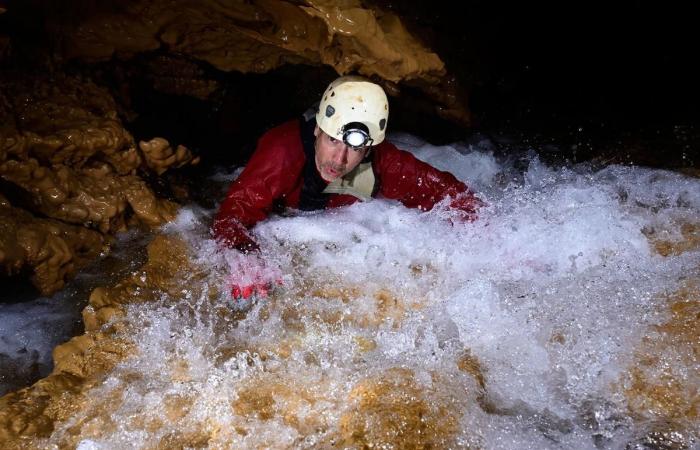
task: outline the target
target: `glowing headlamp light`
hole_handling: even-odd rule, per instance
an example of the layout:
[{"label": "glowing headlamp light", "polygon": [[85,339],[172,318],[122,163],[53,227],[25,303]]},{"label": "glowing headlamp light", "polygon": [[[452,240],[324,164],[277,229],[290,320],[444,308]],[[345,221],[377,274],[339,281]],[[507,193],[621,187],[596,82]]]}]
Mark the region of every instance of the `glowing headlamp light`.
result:
[{"label": "glowing headlamp light", "polygon": [[347,123],[343,128],[343,142],[348,146],[356,150],[360,150],[367,146],[371,146],[373,141],[369,134],[369,131],[366,125],[358,122]]}]

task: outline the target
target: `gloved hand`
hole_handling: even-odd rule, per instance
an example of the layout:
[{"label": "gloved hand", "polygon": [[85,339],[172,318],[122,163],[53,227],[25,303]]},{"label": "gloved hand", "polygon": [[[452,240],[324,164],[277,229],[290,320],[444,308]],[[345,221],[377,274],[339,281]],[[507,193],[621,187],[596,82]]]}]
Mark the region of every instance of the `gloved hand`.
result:
[{"label": "gloved hand", "polygon": [[466,191],[455,195],[454,195],[449,205],[451,211],[450,218],[453,225],[455,222],[468,223],[473,222],[478,219],[478,210],[483,207],[487,206],[486,203],[477,197],[470,191]]},{"label": "gloved hand", "polygon": [[230,275],[229,282],[231,297],[235,300],[242,299],[248,299],[255,295],[262,297],[267,297],[274,286],[282,284],[282,278],[279,269],[268,264],[257,252],[245,254],[238,252],[232,252],[226,257],[230,267]]},{"label": "gloved hand", "polygon": [[[268,282],[258,282],[243,286],[236,284],[231,284],[231,297],[234,299],[241,299],[239,298],[247,299],[254,295],[264,298],[268,296],[269,292],[274,286],[272,282],[266,281]],[[281,279],[278,279],[274,282],[280,286],[282,283]]]}]

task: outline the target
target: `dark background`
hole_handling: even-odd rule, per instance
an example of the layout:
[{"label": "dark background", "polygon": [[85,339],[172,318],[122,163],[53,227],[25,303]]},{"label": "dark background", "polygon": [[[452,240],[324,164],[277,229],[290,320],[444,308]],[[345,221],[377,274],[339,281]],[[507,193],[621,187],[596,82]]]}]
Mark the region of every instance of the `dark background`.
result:
[{"label": "dark background", "polygon": [[604,153],[608,158],[629,159],[656,165],[692,165],[698,163],[699,76],[698,61],[700,38],[698,18],[685,3],[628,1],[608,2],[522,2],[470,1],[466,3],[430,2],[387,2],[390,7],[405,14],[416,25],[431,30],[428,36],[451,70],[471,86],[470,106],[475,116],[475,128],[495,134],[502,133],[520,136],[538,146],[549,141],[560,145],[562,152],[576,144],[581,159]]}]

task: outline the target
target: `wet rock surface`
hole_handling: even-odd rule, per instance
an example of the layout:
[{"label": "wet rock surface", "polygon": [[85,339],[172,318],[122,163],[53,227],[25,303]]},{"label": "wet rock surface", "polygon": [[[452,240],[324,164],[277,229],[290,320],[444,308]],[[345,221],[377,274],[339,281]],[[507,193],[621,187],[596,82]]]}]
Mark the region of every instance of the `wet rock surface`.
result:
[{"label": "wet rock surface", "polygon": [[158,138],[136,145],[133,137],[123,126],[117,113],[117,107],[109,93],[86,79],[61,75],[50,77],[27,77],[6,73],[2,77],[4,88],[0,96],[0,177],[6,197],[2,215],[4,232],[0,254],[0,263],[10,275],[27,270],[43,295],[55,292],[75,270],[100,253],[108,235],[137,223],[152,227],[159,225],[172,218],[177,208],[173,202],[157,197],[141,176],[142,171],[152,171],[159,175],[169,168],[199,162],[188,149],[181,146],[173,150],[165,139]]},{"label": "wet rock surface", "polygon": [[[235,446],[285,448],[304,446],[363,448],[378,446],[393,448],[472,448],[492,445],[485,427],[466,428],[462,416],[470,412],[494,422],[522,417],[544,435],[557,440],[573,432],[574,423],[553,413],[530,411],[522,405],[501,407],[496,378],[470,348],[446,350],[438,370],[390,364],[388,368],[373,368],[379,341],[412,329],[411,320],[431,305],[424,295],[397,294],[384,287],[359,285],[336,278],[307,278],[292,289],[276,293],[251,308],[236,309],[219,289],[227,287],[216,267],[212,267],[209,243],[168,235],[157,236],[149,246],[147,263],[115,284],[95,289],[83,314],[86,333],[55,349],[55,371],[32,386],[0,398],[0,440],[8,449],[51,445],[74,447],[81,443],[133,439],[150,448]],[[692,372],[697,365],[697,287],[694,280],[668,296],[668,321],[650,328],[640,341],[619,381],[610,385],[610,399],[582,404],[581,419],[599,448],[609,448],[618,429],[630,429],[627,448],[693,448],[694,424],[698,414],[697,377]],[[546,344],[555,348],[575,343],[576,337],[558,332]],[[430,279],[434,274],[408,267],[411,277]],[[302,248],[293,267],[307,273]],[[628,411],[623,417],[614,402],[625,404]],[[342,347],[349,352],[343,356],[335,353]],[[145,333],[149,339],[138,340],[139,333]]]},{"label": "wet rock surface", "polygon": [[105,239],[101,233],[84,227],[68,224],[58,220],[36,217],[22,209],[12,207],[8,202],[0,203],[0,263],[9,276],[17,275],[24,270],[31,271],[30,279],[40,292],[46,294],[54,292],[63,287],[65,280],[75,275],[76,271],[96,257],[102,252]]},{"label": "wet rock surface", "polygon": [[[55,366],[53,372],[30,388],[6,395],[0,399],[0,441],[8,448],[21,448],[33,439],[49,436],[54,429],[54,422],[60,422],[87,405],[91,400],[84,393],[101,380],[106,373],[131,353],[134,344],[119,333],[125,324],[113,323],[108,327],[102,326],[124,313],[123,306],[131,302],[146,302],[154,299],[152,294],[161,290],[178,289],[174,284],[186,268],[186,250],[181,242],[161,238],[154,241],[149,248],[149,261],[136,273],[110,288],[97,289],[92,293],[89,305],[83,313],[87,332],[56,348],[54,352]],[[103,403],[100,409],[104,415],[109,413],[110,403]],[[149,287],[138,296],[147,278]]]},{"label": "wet rock surface", "polygon": [[[421,41],[420,37],[408,30],[399,16],[387,9],[357,1],[342,2],[316,1],[294,2],[265,0],[250,2],[187,1],[179,3],[175,9],[169,1],[135,1],[126,5],[113,2],[68,2],[55,7],[38,1],[36,6],[44,12],[56,52],[63,61],[78,61],[93,64],[115,59],[128,60],[143,54],[167,53],[154,62],[155,84],[164,91],[184,93],[200,98],[208,96],[217,86],[216,81],[197,75],[199,69],[191,61],[202,62],[223,72],[266,73],[287,64],[331,67],[339,74],[356,73],[374,78],[385,85],[390,94],[398,94],[403,82],[407,88],[423,91],[423,96],[433,100],[434,105],[425,105],[432,113],[464,125],[471,120],[465,93],[458,80],[448,74],[441,58]],[[169,67],[164,73],[158,68]]]}]

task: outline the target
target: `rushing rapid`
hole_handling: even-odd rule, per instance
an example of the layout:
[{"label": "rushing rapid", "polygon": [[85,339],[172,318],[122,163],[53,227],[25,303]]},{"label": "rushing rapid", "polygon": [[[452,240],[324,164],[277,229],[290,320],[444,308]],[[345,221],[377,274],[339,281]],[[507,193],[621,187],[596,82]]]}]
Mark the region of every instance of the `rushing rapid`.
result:
[{"label": "rushing rapid", "polygon": [[[391,201],[376,200],[336,210],[273,216],[253,229],[262,250],[261,258],[218,249],[208,230],[213,212],[194,205],[186,208],[161,233],[186,243],[189,265],[184,278],[169,281],[178,292],[163,290],[126,305],[126,313],[112,320],[131,349],[86,395],[86,402],[34,445],[50,448],[76,444],[79,449],[126,448],[482,448],[487,449],[692,448],[698,444],[698,331],[700,259],[697,236],[700,219],[700,180],[668,171],[616,165],[599,168],[588,165],[548,166],[534,154],[498,157],[484,144],[434,147],[408,135],[393,135],[395,144],[466,182],[486,203],[477,222],[463,223],[441,204],[426,214]],[[241,279],[252,264],[264,269],[276,286],[269,297],[234,302],[229,295],[231,281]],[[140,289],[129,295],[140,299]]]}]

